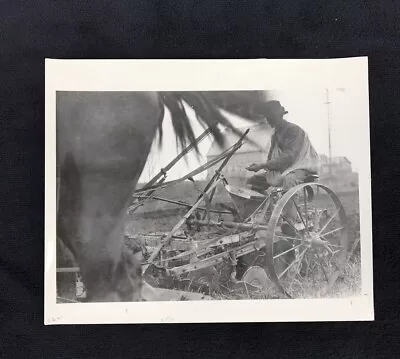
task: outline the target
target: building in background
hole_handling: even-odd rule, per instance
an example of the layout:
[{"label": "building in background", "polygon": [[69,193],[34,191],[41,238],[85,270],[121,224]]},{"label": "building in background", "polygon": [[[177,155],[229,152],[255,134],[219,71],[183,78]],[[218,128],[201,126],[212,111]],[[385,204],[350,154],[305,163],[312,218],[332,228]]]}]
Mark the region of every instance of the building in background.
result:
[{"label": "building in background", "polygon": [[319,181],[324,184],[339,192],[342,191],[352,191],[358,188],[358,173],[353,171],[352,164],[348,158],[344,156],[332,157],[329,161],[329,157],[321,153],[320,158],[320,167],[319,171],[320,179]]},{"label": "building in background", "polygon": [[332,157],[330,161],[328,156],[321,154],[320,157],[320,171],[319,171],[321,176],[327,175],[331,175],[335,176],[344,175],[352,173],[352,165],[350,161],[347,157]]}]

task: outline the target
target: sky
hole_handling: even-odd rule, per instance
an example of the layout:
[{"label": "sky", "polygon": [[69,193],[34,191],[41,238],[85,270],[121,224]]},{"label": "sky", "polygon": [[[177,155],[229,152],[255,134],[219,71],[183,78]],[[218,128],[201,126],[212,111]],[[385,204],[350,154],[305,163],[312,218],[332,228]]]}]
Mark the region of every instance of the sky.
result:
[{"label": "sky", "polygon": [[[352,162],[353,170],[357,171],[361,163],[362,149],[357,140],[357,133],[360,126],[365,125],[368,112],[357,90],[352,88],[340,89],[329,89],[329,97],[331,104],[331,140],[332,156],[345,156]],[[326,103],[326,89],[273,91],[272,95],[275,99],[279,100],[288,112],[284,119],[297,124],[307,132],[312,143],[318,153],[328,155],[329,151],[328,138],[328,107]],[[169,114],[167,110],[163,123],[163,137],[162,148],[158,147],[158,136],[156,136],[148,161],[143,171],[139,182],[146,182],[164,166],[170,162],[180,151],[176,146],[176,138],[173,131]],[[181,159],[168,173],[168,180],[179,178],[206,162],[206,155],[212,143],[212,139],[208,137],[200,144],[199,149],[201,154],[198,159],[192,151],[187,157],[187,161]],[[196,136],[200,135],[204,130],[200,124],[196,121],[192,111],[188,109],[188,113]],[[231,121],[235,126],[242,127],[251,126],[249,122],[234,116],[230,116]]]}]

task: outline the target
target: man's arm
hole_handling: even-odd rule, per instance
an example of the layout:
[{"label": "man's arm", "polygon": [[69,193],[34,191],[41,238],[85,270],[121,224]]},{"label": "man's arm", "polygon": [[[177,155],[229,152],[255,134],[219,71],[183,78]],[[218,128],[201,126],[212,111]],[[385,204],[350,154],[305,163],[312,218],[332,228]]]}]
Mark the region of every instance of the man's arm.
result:
[{"label": "man's arm", "polygon": [[264,169],[276,171],[283,171],[292,164],[296,156],[301,150],[304,143],[305,135],[304,131],[300,127],[296,126],[292,126],[287,129],[285,133],[285,137],[282,144],[282,152],[280,156],[271,160],[267,161],[263,167]]}]

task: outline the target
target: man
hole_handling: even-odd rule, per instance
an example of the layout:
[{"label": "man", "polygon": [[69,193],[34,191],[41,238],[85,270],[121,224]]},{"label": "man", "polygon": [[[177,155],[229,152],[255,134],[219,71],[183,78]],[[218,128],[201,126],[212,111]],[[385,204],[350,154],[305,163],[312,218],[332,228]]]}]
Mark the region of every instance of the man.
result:
[{"label": "man", "polygon": [[[260,103],[257,110],[264,116],[274,131],[271,141],[271,147],[266,162],[250,165],[246,169],[250,171],[257,172],[264,170],[263,174],[258,174],[251,177],[247,183],[255,190],[261,192],[268,188],[269,186],[282,187],[285,192],[296,185],[304,182],[306,178],[312,174],[317,174],[319,158],[307,135],[304,130],[297,125],[287,121],[282,117],[288,113],[279,101],[271,101]],[[294,221],[297,217],[297,212],[292,201],[290,201],[285,211],[289,217]]]}]

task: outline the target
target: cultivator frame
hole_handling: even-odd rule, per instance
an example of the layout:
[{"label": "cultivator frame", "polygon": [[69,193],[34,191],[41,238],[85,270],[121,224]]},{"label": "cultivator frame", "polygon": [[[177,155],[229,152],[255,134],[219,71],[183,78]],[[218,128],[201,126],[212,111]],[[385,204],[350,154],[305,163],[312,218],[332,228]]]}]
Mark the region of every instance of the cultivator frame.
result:
[{"label": "cultivator frame", "polygon": [[[135,236],[131,239],[139,241],[149,254],[142,265],[144,278],[155,285],[167,287],[174,283],[191,283],[196,279],[201,279],[208,294],[216,292],[215,277],[220,280],[216,268],[223,266],[229,268],[228,278],[231,290],[252,288],[265,294],[273,287],[277,291],[274,295],[290,298],[296,296],[296,291],[283,280],[294,267],[304,268],[307,256],[314,256],[315,264],[321,268],[326,281],[321,287],[323,293],[327,293],[341,273],[348,250],[348,240],[346,214],[338,197],[331,189],[317,182],[315,176],[311,176],[302,184],[295,186],[285,193],[281,188],[270,187],[265,193],[260,193],[241,187],[232,186],[222,174],[223,169],[242,144],[249,131],[248,129],[236,143],[218,157],[178,180],[165,182],[168,173],[165,169],[141,189],[134,192],[134,203],[130,211],[131,213],[151,200],[166,201],[189,209],[169,232],[160,235],[150,241],[143,236]],[[218,163],[220,164],[194,204],[171,200],[157,196],[157,191],[185,180],[194,182],[193,177]],[[322,191],[331,199],[335,208],[332,216],[324,209],[311,213],[306,204]],[[219,210],[212,207],[212,201],[218,185],[223,185],[232,200],[230,210]],[[252,254],[259,254],[264,258],[263,262],[255,260],[250,264],[245,265],[244,273],[238,278],[238,264],[240,260]],[[291,200],[294,204],[298,213],[299,223],[293,223],[284,217],[285,208]],[[277,253],[276,246],[279,237],[290,243],[285,251]],[[284,222],[293,235],[283,234],[277,231]],[[327,227],[334,220],[339,222],[339,227],[326,232]],[[280,262],[285,261],[285,269],[279,272],[277,268],[278,257]],[[295,253],[295,259],[288,263],[285,257],[291,252]],[[294,199],[300,196],[304,202],[301,210]],[[328,255],[329,272],[323,268]],[[213,238],[196,238],[204,234]],[[332,242],[328,239],[334,234],[336,239]],[[197,139],[201,141],[205,136],[205,132]],[[229,215],[233,220],[223,218]],[[211,229],[218,231],[210,234]],[[167,165],[167,171],[173,166]],[[188,148],[182,152],[188,153]],[[177,163],[175,158],[171,163]],[[204,202],[205,206],[199,206]]]}]

